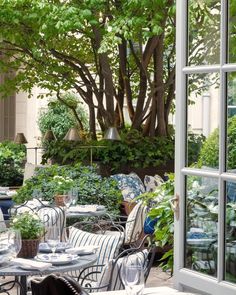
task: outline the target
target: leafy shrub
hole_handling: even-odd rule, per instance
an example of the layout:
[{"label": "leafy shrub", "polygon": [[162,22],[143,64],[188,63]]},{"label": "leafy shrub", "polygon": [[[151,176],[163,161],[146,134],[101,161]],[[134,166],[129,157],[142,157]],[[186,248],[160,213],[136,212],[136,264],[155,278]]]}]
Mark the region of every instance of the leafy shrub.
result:
[{"label": "leafy shrub", "polygon": [[[219,130],[220,129],[216,128],[207,139],[203,145],[203,146],[200,152],[200,158],[198,164],[199,167],[206,166],[214,168],[218,168],[219,162]],[[228,121],[227,132],[227,169],[235,169],[236,157],[236,116],[232,116]]]},{"label": "leafy shrub", "polygon": [[14,186],[21,185],[23,180],[23,164],[26,157],[26,149],[24,145],[15,144],[15,143],[9,141],[5,141],[0,143],[0,186]]},{"label": "leafy shrub", "polygon": [[206,140],[202,147],[200,151],[200,155],[198,163],[198,167],[207,166],[207,167],[218,168],[219,160],[219,130],[217,127]]},{"label": "leafy shrub", "polygon": [[205,139],[205,136],[201,134],[188,133],[188,166],[190,166],[197,163],[199,159],[200,152],[204,143]]},{"label": "leafy shrub", "polygon": [[118,212],[122,196],[118,188],[116,181],[110,178],[103,178],[97,174],[95,167],[85,166],[78,164],[74,166],[62,166],[54,165],[47,167],[38,169],[35,176],[26,181],[24,186],[18,190],[17,194],[14,198],[15,203],[21,203],[32,198],[33,189],[39,189],[42,191],[43,199],[52,203],[54,200],[54,196],[57,192],[57,186],[53,176],[61,176],[65,178],[68,177],[74,181],[74,185],[78,190],[78,204],[101,204],[106,206],[109,211]]},{"label": "leafy shrub", "polygon": [[[61,164],[69,162],[78,162],[89,161],[90,155],[90,150],[89,146],[94,146],[93,151],[93,160],[101,163],[110,167],[113,172],[115,172],[124,165],[134,167],[146,167],[153,166],[155,167],[165,163],[169,160],[174,159],[174,139],[171,137],[143,137],[141,133],[136,130],[130,130],[132,131],[122,133],[121,136],[122,140],[118,142],[108,141],[104,140],[98,141],[93,141],[73,144],[65,142],[54,142],[47,146],[47,149],[43,157],[45,163],[48,159],[52,158]],[[83,147],[88,146],[88,149]]]},{"label": "leafy shrub", "polygon": [[162,256],[161,261],[163,261],[162,266],[164,270],[171,270],[171,274],[173,271],[173,256],[174,234],[174,215],[173,210],[171,206],[170,200],[174,195],[174,174],[168,174],[168,180],[156,188],[155,192],[144,193],[139,197],[150,209],[148,216],[153,219],[157,218],[157,222],[155,226],[154,237],[155,242],[157,246],[164,247],[168,245],[169,250]]},{"label": "leafy shrub", "polygon": [[[51,100],[48,105],[48,109],[42,112],[39,117],[38,124],[40,131],[44,134],[47,130],[51,129],[54,133],[57,139],[62,139],[65,135],[69,129],[77,124],[76,120],[71,110],[64,104],[57,100]],[[67,103],[75,105],[77,113],[83,124],[86,131],[88,128],[88,118],[86,113],[83,107],[77,103],[76,96],[72,94],[68,93],[63,98]]]}]

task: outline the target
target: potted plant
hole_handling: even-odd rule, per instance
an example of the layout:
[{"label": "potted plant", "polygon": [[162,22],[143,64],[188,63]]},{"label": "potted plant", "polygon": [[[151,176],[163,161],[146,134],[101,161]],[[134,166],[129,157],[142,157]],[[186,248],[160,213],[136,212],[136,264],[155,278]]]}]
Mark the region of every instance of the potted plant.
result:
[{"label": "potted plant", "polygon": [[15,229],[20,231],[22,240],[22,246],[20,251],[17,257],[32,258],[37,255],[40,239],[44,233],[44,225],[39,216],[33,212],[29,211],[30,212],[25,212],[21,214],[14,216],[10,223],[11,228]]},{"label": "potted plant", "polygon": [[51,182],[51,185],[55,186],[55,190],[56,192],[55,197],[54,195],[56,205],[60,206],[64,206],[64,197],[69,190],[73,187],[74,183],[74,181],[70,178],[57,175],[55,176],[54,176]]}]

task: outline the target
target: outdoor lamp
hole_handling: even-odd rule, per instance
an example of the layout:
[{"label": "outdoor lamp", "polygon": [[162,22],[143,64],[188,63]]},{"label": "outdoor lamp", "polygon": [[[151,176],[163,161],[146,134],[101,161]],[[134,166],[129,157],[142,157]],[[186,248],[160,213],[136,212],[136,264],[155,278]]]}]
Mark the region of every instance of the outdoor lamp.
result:
[{"label": "outdoor lamp", "polygon": [[119,141],[121,140],[120,136],[116,127],[109,127],[105,132],[103,139],[108,140]]},{"label": "outdoor lamp", "polygon": [[14,139],[14,142],[17,144],[24,144],[28,143],[24,134],[25,133],[17,133]]},{"label": "outdoor lamp", "polygon": [[43,141],[55,141],[56,139],[56,137],[52,130],[48,129],[50,130],[47,130],[43,137]]},{"label": "outdoor lamp", "polygon": [[77,128],[73,127],[71,128],[70,128],[64,138],[64,140],[69,141],[81,141],[81,137],[80,136]]}]

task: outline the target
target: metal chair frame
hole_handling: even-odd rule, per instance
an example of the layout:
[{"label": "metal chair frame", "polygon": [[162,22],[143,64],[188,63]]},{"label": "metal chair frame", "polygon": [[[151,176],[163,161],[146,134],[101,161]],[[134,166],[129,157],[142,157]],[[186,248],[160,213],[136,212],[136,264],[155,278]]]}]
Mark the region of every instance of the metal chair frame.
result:
[{"label": "metal chair frame", "polygon": [[[150,270],[154,260],[156,251],[156,247],[152,240],[150,235],[146,235],[143,239],[138,247],[134,248],[130,248],[125,250],[118,255],[113,261],[112,268],[110,276],[109,283],[105,285],[97,287],[92,287],[92,285],[91,284],[87,282],[89,278],[92,274],[98,274],[102,272],[97,270],[96,270],[99,266],[102,267],[106,266],[105,265],[101,265],[91,266],[83,269],[80,274],[77,280],[86,291],[90,293],[93,292],[97,292],[102,289],[102,291],[112,291],[112,285],[113,275],[115,268],[116,264],[117,264],[119,259],[130,255],[139,253],[146,249],[150,250],[149,251],[149,253],[148,264],[146,260],[145,263],[145,271],[144,273],[145,283],[147,279],[150,272]],[[85,273],[89,270],[91,270],[91,272],[87,273]],[[120,275],[120,270],[118,273],[119,277]],[[122,282],[123,288],[124,286]]]}]

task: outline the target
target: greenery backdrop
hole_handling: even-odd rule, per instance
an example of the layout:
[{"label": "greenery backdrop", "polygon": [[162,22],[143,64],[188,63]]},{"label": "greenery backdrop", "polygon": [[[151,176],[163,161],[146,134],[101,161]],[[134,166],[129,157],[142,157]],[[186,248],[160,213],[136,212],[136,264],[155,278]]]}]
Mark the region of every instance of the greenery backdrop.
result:
[{"label": "greenery backdrop", "polygon": [[95,167],[89,167],[78,164],[74,166],[63,166],[53,165],[43,168],[39,168],[34,176],[25,182],[25,185],[20,188],[17,192],[17,195],[13,197],[14,201],[19,204],[31,199],[35,189],[39,189],[42,193],[43,200],[49,201],[51,204],[54,200],[54,195],[57,194],[58,189],[56,180],[54,182],[54,176],[61,176],[65,178],[68,177],[73,180],[73,187],[78,188],[78,200],[79,204],[101,204],[106,206],[109,212],[119,213],[119,208],[122,198],[121,193],[117,186],[117,182],[110,178],[103,178],[97,174]]},{"label": "greenery backdrop", "polygon": [[9,141],[5,141],[0,143],[0,186],[15,186],[22,185],[23,179],[23,172],[24,164],[26,157],[26,149],[24,145],[19,145]]}]

